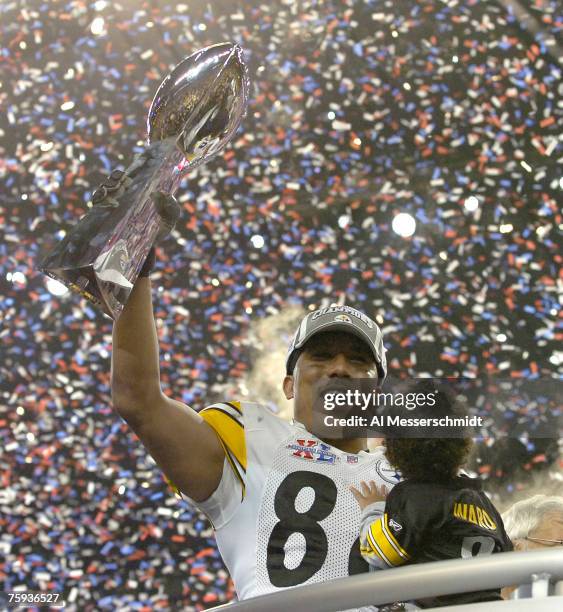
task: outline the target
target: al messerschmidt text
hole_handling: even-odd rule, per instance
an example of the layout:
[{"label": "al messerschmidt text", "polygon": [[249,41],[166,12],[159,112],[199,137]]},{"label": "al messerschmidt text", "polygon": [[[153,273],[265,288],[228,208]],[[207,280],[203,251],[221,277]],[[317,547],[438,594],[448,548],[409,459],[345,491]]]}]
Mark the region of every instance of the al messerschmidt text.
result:
[{"label": "al messerschmidt text", "polygon": [[361,427],[380,427],[384,426],[391,427],[475,427],[482,427],[483,417],[479,416],[451,417],[447,416],[443,417],[413,418],[405,417],[401,417],[397,415],[373,416],[371,420],[367,417],[355,415],[344,418],[339,418],[332,415],[326,415],[324,418],[324,425],[328,427],[336,426]]}]

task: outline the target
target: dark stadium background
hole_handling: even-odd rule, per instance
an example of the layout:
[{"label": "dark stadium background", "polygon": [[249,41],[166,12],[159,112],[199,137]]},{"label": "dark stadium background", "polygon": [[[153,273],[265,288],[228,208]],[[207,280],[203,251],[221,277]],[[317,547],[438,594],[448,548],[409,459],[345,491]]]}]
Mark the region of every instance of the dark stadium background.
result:
[{"label": "dark stadium background", "polygon": [[[187,178],[178,193],[184,214],[173,235],[161,246],[153,280],[164,390],[198,409],[216,398],[256,398],[276,409],[284,352],[295,322],[310,308],[345,302],[376,318],[385,333],[392,376],[452,376],[551,379],[561,376],[561,190],[561,55],[562,3],[555,1],[327,1],[103,2],[20,0],[0,3],[0,590],[19,588],[63,592],[72,610],[200,609],[231,600],[234,594],[206,520],[174,497],[142,447],[112,410],[109,386],[111,322],[78,297],[59,294],[36,269],[41,257],[86,210],[93,190],[115,167],[124,167],[144,143],[146,111],[161,80],[183,57],[209,44],[234,40],[244,47],[253,84],[248,116],[226,152]],[[561,491],[561,464],[557,434],[553,438],[489,440],[481,443],[472,463],[500,507],[535,492]],[[396,234],[391,223],[399,212],[415,219],[417,228],[410,238]]]}]

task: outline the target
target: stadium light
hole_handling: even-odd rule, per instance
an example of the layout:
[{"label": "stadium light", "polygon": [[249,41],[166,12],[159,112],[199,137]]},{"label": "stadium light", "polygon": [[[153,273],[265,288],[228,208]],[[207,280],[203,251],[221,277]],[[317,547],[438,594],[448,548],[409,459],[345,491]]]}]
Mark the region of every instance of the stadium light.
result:
[{"label": "stadium light", "polygon": [[398,213],[394,218],[392,224],[392,228],[394,232],[403,237],[408,237],[413,235],[415,231],[416,227],[416,222],[413,216],[407,213]]}]

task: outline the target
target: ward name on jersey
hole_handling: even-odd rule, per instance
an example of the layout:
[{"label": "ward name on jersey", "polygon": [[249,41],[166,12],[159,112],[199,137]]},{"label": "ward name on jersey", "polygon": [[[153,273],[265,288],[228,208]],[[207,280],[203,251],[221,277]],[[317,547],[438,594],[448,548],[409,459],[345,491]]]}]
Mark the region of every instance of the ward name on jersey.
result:
[{"label": "ward name on jersey", "polygon": [[225,451],[225,459],[221,481],[215,492],[206,501],[197,503],[185,498],[204,512],[213,524],[219,550],[234,582],[239,600],[285,588],[347,576],[368,571],[368,563],[361,557],[359,542],[361,512],[350,490],[350,486],[359,487],[362,480],[372,480],[391,489],[401,476],[386,461],[382,447],[373,452],[347,453],[321,441],[298,423],[282,420],[261,404],[234,401],[214,404],[199,413],[217,433]]},{"label": "ward name on jersey", "polygon": [[[505,531],[501,516],[483,491],[479,480],[462,475],[444,482],[435,482],[410,479],[400,482],[388,495],[385,503],[377,502],[366,507],[362,514],[361,548],[363,557],[375,568],[380,569],[399,566],[408,563],[412,564],[450,559],[467,558],[512,550],[512,544]],[[431,607],[500,599],[500,590],[491,590],[430,598],[416,603],[424,607]]]}]

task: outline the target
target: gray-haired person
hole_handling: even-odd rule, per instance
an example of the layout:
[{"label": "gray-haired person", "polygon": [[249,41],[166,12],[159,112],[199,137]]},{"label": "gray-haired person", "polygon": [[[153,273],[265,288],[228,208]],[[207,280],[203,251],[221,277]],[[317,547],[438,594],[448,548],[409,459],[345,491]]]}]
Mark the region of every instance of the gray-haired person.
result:
[{"label": "gray-haired person", "polygon": [[507,534],[513,542],[515,550],[528,550],[553,547],[563,545],[563,496],[549,496],[540,494],[517,502],[508,510],[502,516]]},{"label": "gray-haired person", "polygon": [[[512,542],[516,551],[533,550],[563,546],[563,497],[539,494],[517,502],[506,511],[502,516],[506,531]],[[502,592],[504,599],[509,598],[516,587],[506,587]],[[518,592],[518,596],[525,596],[529,590],[525,584]]]}]

